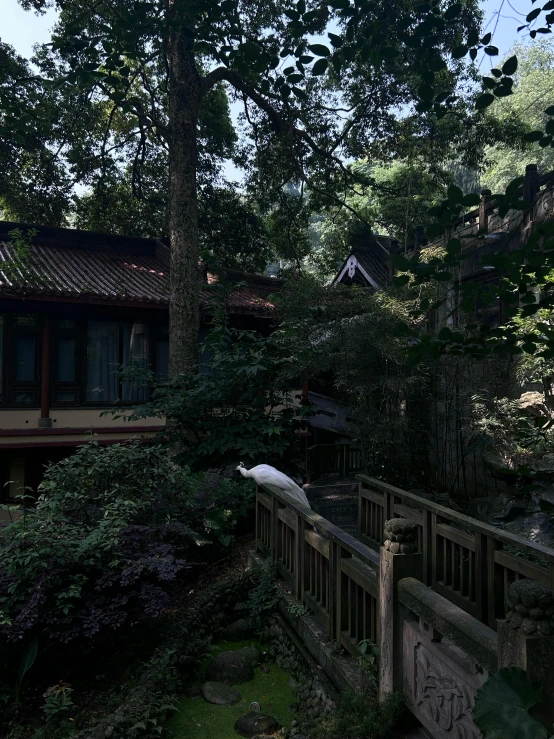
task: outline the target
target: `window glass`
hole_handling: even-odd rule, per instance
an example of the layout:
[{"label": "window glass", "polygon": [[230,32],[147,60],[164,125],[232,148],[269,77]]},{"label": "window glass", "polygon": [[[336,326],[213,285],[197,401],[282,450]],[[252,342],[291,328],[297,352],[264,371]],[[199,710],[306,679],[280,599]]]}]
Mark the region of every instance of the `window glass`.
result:
[{"label": "window glass", "polygon": [[57,346],[57,380],[60,382],[75,382],[75,340],[71,339],[58,339]]},{"label": "window glass", "polygon": [[135,401],[148,400],[148,387],[145,374],[149,367],[149,326],[143,322],[123,323],[123,350],[122,363],[123,367],[128,369],[122,384],[122,399],[128,401]]},{"label": "window glass", "polygon": [[64,391],[56,393],[56,400],[59,402],[75,402],[75,393],[71,391]]},{"label": "window glass", "polygon": [[115,373],[119,362],[119,324],[113,322],[89,321],[87,329],[87,372],[86,401],[92,401],[107,402],[116,400],[118,396],[118,381]]},{"label": "window glass", "polygon": [[15,394],[15,402],[18,404],[32,404],[34,401],[34,392],[22,392]]},{"label": "window glass", "polygon": [[15,315],[15,325],[19,327],[36,327],[36,315]]},{"label": "window glass", "polygon": [[35,359],[36,341],[34,337],[18,336],[15,341],[16,368],[15,375],[16,382],[31,382],[35,380]]},{"label": "window glass", "polygon": [[76,324],[75,320],[69,319],[60,319],[57,321],[57,325],[59,329],[71,330],[75,329]]},{"label": "window glass", "polygon": [[163,380],[167,379],[168,375],[169,349],[169,344],[168,340],[159,340],[156,345],[156,374],[159,380]]}]

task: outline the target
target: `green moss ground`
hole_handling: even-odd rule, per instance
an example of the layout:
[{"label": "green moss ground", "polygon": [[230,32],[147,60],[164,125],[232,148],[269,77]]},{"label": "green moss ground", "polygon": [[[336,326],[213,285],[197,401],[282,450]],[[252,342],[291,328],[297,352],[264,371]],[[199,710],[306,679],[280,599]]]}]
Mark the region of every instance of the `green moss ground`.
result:
[{"label": "green moss ground", "polygon": [[[255,700],[260,704],[262,712],[271,715],[279,721],[280,725],[290,728],[291,722],[296,715],[288,710],[290,705],[299,701],[288,684],[290,675],[276,665],[271,663],[268,667],[270,671],[267,675],[257,667],[253,680],[235,687],[242,695],[241,701],[232,706],[218,706],[207,702],[201,697],[183,697],[178,707],[180,712],[175,713],[169,722],[169,726],[174,732],[176,739],[238,739],[238,735],[234,730],[234,722],[248,711],[248,705]],[[214,653],[254,645],[263,650],[263,645],[255,641],[246,641],[241,643],[219,642],[214,649]]]}]

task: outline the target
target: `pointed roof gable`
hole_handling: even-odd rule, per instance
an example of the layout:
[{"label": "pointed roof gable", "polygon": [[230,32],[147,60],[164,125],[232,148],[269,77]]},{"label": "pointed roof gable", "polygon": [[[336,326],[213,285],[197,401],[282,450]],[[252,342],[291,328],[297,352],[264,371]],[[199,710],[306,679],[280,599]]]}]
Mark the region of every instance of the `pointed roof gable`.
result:
[{"label": "pointed roof gable", "polygon": [[390,268],[390,254],[399,242],[387,236],[374,235],[355,244],[333,280],[333,284],[361,284],[376,290],[384,288],[389,282],[391,277]]}]

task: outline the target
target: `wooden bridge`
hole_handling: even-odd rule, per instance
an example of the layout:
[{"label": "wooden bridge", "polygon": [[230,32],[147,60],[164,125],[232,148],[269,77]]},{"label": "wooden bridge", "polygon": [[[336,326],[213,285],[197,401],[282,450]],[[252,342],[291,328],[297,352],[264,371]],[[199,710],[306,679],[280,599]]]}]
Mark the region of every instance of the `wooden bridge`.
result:
[{"label": "wooden bridge", "polygon": [[256,547],[261,554],[275,558],[282,577],[320,625],[322,640],[359,657],[361,641],[366,640],[380,646],[379,689],[382,698],[397,690],[403,690],[409,707],[433,738],[476,739],[481,736],[472,719],[473,696],[490,674],[503,666],[518,665],[543,682],[546,700],[541,707],[543,719],[554,722],[554,637],[553,618],[539,609],[511,619],[509,598],[515,598],[511,584],[523,580],[535,582],[551,601],[554,587],[554,551],[362,474],[358,474],[358,515],[356,536],[348,533],[318,514],[285,496],[258,489],[256,507]]}]

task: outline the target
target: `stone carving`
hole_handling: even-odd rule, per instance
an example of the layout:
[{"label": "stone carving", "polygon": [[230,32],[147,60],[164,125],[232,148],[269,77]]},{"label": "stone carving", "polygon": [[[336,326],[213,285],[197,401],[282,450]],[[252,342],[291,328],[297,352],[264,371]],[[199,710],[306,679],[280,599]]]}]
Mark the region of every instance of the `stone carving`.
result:
[{"label": "stone carving", "polygon": [[401,518],[394,518],[385,522],[384,531],[385,536],[384,547],[394,554],[409,554],[418,552],[418,523],[412,520]]},{"label": "stone carving", "polygon": [[472,713],[475,689],[460,679],[459,675],[452,671],[447,664],[437,659],[437,654],[431,654],[423,644],[419,643],[416,647],[415,672],[415,701],[419,711],[441,730],[442,734],[455,739],[480,739],[482,735],[474,723]]},{"label": "stone carving", "polygon": [[518,630],[527,635],[554,636],[554,594],[549,588],[531,580],[523,579],[513,583],[509,586],[507,598],[510,609],[506,616],[506,621],[513,629]]}]

